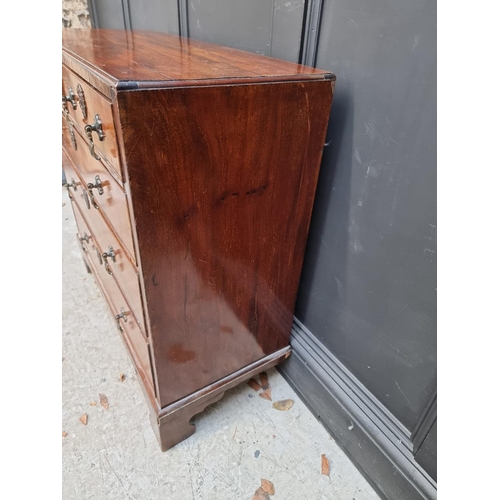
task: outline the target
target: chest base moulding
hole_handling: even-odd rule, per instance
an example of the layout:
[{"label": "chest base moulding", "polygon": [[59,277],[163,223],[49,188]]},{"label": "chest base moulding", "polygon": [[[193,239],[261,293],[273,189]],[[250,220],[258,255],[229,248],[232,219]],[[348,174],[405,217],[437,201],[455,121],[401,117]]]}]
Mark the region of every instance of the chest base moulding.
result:
[{"label": "chest base moulding", "polygon": [[195,432],[189,419],[222,397],[225,391],[280,362],[290,355],[289,336],[334,86],[334,75],[323,71],[228,48],[158,33],[99,30],[64,30],[63,35],[63,145],[67,186],[78,228],[77,236],[86,265],[101,289],[136,368],[150,407],[152,424],[164,451]]}]

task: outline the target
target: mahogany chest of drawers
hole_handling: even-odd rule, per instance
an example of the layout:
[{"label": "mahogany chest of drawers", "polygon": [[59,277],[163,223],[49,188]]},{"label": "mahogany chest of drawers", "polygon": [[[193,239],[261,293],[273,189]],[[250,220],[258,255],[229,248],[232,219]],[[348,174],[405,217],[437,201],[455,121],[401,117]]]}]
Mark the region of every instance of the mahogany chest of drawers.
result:
[{"label": "mahogany chest of drawers", "polygon": [[151,410],[152,424],[164,451],[195,432],[189,419],[223,396],[224,391],[285,359],[290,353],[289,336],[335,80],[330,73],[237,50],[158,33],[103,30],[64,30],[62,59],[63,115],[63,149],[67,187],[77,224],[83,259],[100,287],[139,374]]}]

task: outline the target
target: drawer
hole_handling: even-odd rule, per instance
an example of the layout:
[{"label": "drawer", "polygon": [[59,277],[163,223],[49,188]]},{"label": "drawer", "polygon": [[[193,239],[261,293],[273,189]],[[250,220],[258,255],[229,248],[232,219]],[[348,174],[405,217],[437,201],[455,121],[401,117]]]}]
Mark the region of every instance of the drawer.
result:
[{"label": "drawer", "polygon": [[63,66],[62,71],[62,82],[63,98],[71,99],[63,103],[82,135],[86,137],[85,130],[86,125],[94,125],[95,115],[99,115],[104,139],[100,141],[96,132],[92,132],[92,135],[97,155],[102,157],[111,169],[114,176],[121,180],[123,179],[119,156],[111,102],[83,80],[75,74]]},{"label": "drawer", "polygon": [[[98,211],[94,210],[86,210],[86,207],[82,207],[82,197],[73,196],[79,191],[77,190],[74,194],[72,187],[69,187],[72,197],[79,206],[87,224],[91,231],[97,246],[101,251],[101,256],[98,260],[98,264],[103,267],[106,272],[115,278],[131,310],[145,337],[146,333],[140,290],[139,279],[137,268],[130,261],[118,240],[100,215]],[[103,251],[110,255],[103,259],[102,256]]]},{"label": "drawer", "polygon": [[[74,191],[75,197],[78,197],[77,203],[83,211],[99,211],[111,227],[134,263],[136,262],[127,199],[126,195],[122,188],[110,174],[100,161],[96,161],[91,157],[86,143],[75,129],[72,136],[70,132],[71,128],[63,118],[63,147],[72,165],[73,169],[85,183],[81,190]],[[98,186],[90,189],[89,185]],[[74,137],[74,144],[71,138]],[[67,180],[69,178],[66,171]]]},{"label": "drawer", "polygon": [[71,199],[79,202],[82,204],[84,204],[82,194],[84,189],[82,180],[80,178],[73,167],[71,162],[68,157],[65,151],[63,149],[63,160],[62,164],[66,179],[66,185]]},{"label": "drawer", "polygon": [[97,210],[88,209],[84,200],[89,198],[86,192],[82,185],[82,181],[73,168],[71,161],[68,160],[63,162],[69,194],[71,199],[78,207],[82,213],[88,226],[96,239],[98,247],[104,251],[110,252],[109,247],[111,247],[114,255],[115,261],[108,259],[108,268],[118,283],[133,313],[145,336],[146,336],[146,330],[143,313],[138,272],[125,253],[121,244]]},{"label": "drawer", "polygon": [[91,235],[88,240],[82,238],[85,234],[90,235],[90,231],[88,225],[79,211],[78,207],[73,204],[73,209],[78,229],[78,234],[81,244],[94,275],[105,297],[108,304],[133,358],[138,371],[140,372],[141,378],[149,384],[151,389],[153,389],[153,383],[148,343],[145,340],[138,325],[113,277],[107,274],[103,267],[99,263],[97,255],[98,249]]}]

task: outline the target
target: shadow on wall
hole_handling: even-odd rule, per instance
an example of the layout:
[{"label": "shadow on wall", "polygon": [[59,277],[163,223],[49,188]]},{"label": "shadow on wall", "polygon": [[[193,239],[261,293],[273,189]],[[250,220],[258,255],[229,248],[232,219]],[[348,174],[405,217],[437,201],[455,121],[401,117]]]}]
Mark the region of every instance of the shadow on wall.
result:
[{"label": "shadow on wall", "polygon": [[[338,271],[347,269],[348,248],[349,210],[339,211],[335,218],[336,231],[325,230],[325,226],[334,198],[336,206],[349,207],[350,190],[335,190],[337,185],[350,186],[351,168],[339,168],[339,155],[341,148],[345,151],[353,149],[353,115],[352,94],[345,82],[342,86],[336,85],[322,160],[306,251],[296,306],[296,315],[301,322],[307,311],[310,300],[314,298],[314,302],[325,301],[320,309],[331,315],[331,299],[321,291],[317,292],[311,287],[317,272],[325,272],[325,269],[318,269],[319,254],[323,246],[330,254],[334,243],[325,240],[330,234],[342,235],[341,241],[347,243],[342,246],[336,243],[335,248],[336,273],[335,278],[338,296],[337,303],[344,303],[344,291],[342,283],[346,282],[345,275],[339,275]],[[321,332],[316,332],[321,339]]]}]

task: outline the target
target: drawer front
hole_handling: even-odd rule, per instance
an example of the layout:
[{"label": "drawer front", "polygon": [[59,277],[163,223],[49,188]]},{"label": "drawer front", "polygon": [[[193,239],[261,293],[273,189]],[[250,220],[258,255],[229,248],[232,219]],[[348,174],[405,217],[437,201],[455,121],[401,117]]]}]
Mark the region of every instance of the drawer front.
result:
[{"label": "drawer front", "polygon": [[84,190],[83,183],[81,179],[76,172],[68,158],[66,153],[63,149],[63,169],[65,174],[66,180],[66,186],[72,200],[75,200],[82,204],[84,203],[83,199],[82,194]]},{"label": "drawer front", "polygon": [[94,125],[95,115],[98,114],[102,125],[102,131],[104,135],[104,139],[100,141],[96,132],[92,132],[92,135],[97,155],[104,157],[105,161],[113,171],[112,173],[121,180],[123,179],[118,150],[112,110],[112,103],[89,85],[83,80],[63,66],[62,71],[62,83],[63,97],[70,99],[63,103],[73,119],[76,126],[85,137],[85,125]]},{"label": "drawer front", "polygon": [[[121,245],[100,215],[98,211],[84,208],[82,213],[95,238],[97,247],[101,249],[101,259],[99,259],[99,265],[103,267],[106,272],[114,277],[126,300],[130,307],[132,312],[144,335],[146,338],[146,330],[144,321],[138,273],[136,268],[130,261],[126,255]],[[109,255],[102,259],[102,251]],[[78,207],[82,209],[81,202]]]},{"label": "drawer front", "polygon": [[[122,188],[115,180],[101,162],[92,158],[86,143],[75,129],[73,133],[74,141],[73,145],[70,127],[63,118],[63,147],[74,168],[85,183],[79,194],[78,204],[83,211],[99,211],[106,219],[134,263],[136,262],[129,214],[126,195]],[[99,187],[89,189],[89,184]]]},{"label": "drawer front", "polygon": [[[138,273],[136,268],[130,261],[126,255],[121,244],[97,210],[92,210],[88,209],[84,198],[89,199],[80,177],[76,173],[70,161],[63,162],[69,194],[71,199],[78,207],[84,216],[88,225],[97,241],[97,246],[106,252],[113,253],[115,260],[107,259],[109,270],[115,278],[127,301],[131,308],[137,322],[146,338],[146,329],[144,321]],[[108,248],[111,247],[112,251]]]},{"label": "drawer front", "polygon": [[69,195],[71,199],[79,208],[82,212],[87,211],[87,208],[85,200],[88,200],[88,194],[84,186],[85,185],[73,167],[72,162],[68,158],[65,151],[63,149],[63,154],[67,161],[63,164],[63,168],[65,173],[66,181],[66,185]]},{"label": "drawer front", "polygon": [[145,340],[138,325],[113,277],[107,274],[103,267],[99,263],[97,253],[102,250],[97,247],[92,235],[87,241],[80,238],[86,234],[90,234],[89,228],[83,217],[79,211],[78,207],[73,204],[73,209],[78,229],[78,235],[83,249],[87,256],[87,259],[94,273],[96,279],[107,301],[112,313],[116,320],[119,327],[125,338],[126,343],[132,355],[138,371],[141,375],[142,379],[148,383],[152,390],[153,384],[148,344]]}]

